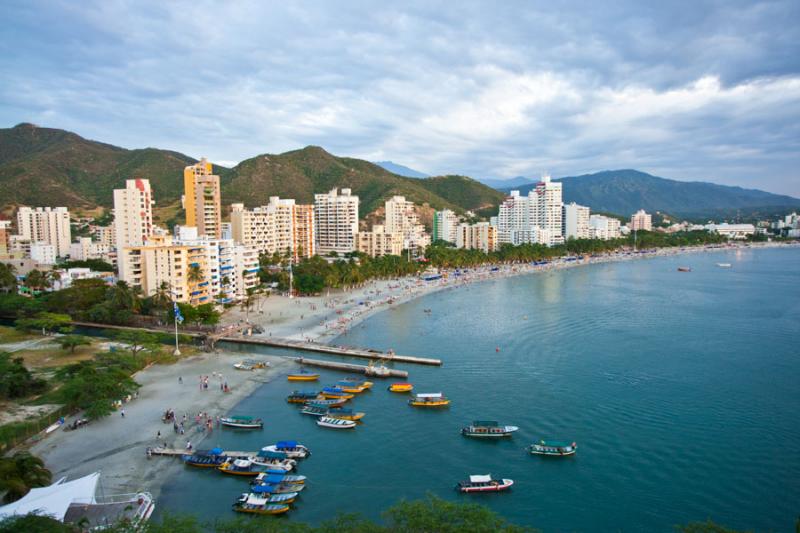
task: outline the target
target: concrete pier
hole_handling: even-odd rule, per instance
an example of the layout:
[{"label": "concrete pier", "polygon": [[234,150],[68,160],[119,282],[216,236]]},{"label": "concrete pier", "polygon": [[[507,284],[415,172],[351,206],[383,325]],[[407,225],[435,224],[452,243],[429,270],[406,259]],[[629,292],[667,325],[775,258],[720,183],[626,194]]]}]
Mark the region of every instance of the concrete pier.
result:
[{"label": "concrete pier", "polygon": [[373,377],[398,378],[408,378],[408,373],[407,371],[378,367],[374,367],[344,363],[329,361],[304,358],[293,358],[297,363],[312,366],[365,374],[365,375]]}]

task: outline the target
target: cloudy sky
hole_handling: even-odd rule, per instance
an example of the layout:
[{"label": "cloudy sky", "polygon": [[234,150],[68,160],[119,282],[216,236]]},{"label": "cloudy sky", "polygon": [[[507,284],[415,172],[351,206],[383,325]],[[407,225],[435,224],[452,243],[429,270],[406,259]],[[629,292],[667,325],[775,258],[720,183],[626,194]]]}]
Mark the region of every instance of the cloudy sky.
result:
[{"label": "cloudy sky", "polygon": [[0,4],[0,128],[25,121],[75,131],[83,136],[131,148],[154,146],[230,164],[260,153],[278,153],[314,143],[338,155],[397,162],[430,174],[459,173],[477,177],[537,176],[546,170],[557,177],[613,168],[635,168],[675,179],[698,179],[800,195],[800,2],[702,2],[599,2],[349,2],[67,1],[6,0]]}]

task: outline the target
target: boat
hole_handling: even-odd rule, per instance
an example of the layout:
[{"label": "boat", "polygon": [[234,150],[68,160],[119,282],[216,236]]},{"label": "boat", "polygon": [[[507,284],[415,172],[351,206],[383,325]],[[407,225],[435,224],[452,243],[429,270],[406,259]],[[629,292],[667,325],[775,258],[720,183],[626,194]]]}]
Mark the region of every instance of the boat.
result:
[{"label": "boat", "polygon": [[305,369],[302,369],[298,372],[294,373],[290,373],[287,377],[287,381],[314,381],[319,380],[320,374],[316,373],[312,373]]},{"label": "boat", "polygon": [[267,483],[260,483],[258,484],[252,484],[250,488],[251,492],[259,494],[285,494],[298,493],[305,489],[306,485],[297,483],[279,483],[275,484]]},{"label": "boat", "polygon": [[357,421],[361,419],[366,415],[362,412],[355,412],[351,409],[338,407],[334,407],[327,410],[327,416],[331,418],[336,418],[346,420]]},{"label": "boat", "polygon": [[220,418],[220,422],[223,426],[241,429],[259,429],[263,428],[263,419],[246,416],[232,416],[230,417],[224,417]]},{"label": "boat", "polygon": [[501,425],[496,421],[473,421],[472,424],[461,429],[461,434],[468,437],[487,438],[495,438],[510,437],[512,433],[520,429],[516,426]]},{"label": "boat", "polygon": [[389,386],[388,389],[391,392],[404,393],[413,391],[413,385],[410,383],[394,383]]},{"label": "boat", "polygon": [[250,458],[254,464],[274,470],[280,470],[286,472],[293,470],[298,462],[293,459],[289,459],[285,453],[276,451],[268,451],[260,450],[256,456]]},{"label": "boat", "polygon": [[716,263],[716,267],[717,266],[721,268],[731,268],[731,263]]},{"label": "boat", "polygon": [[484,492],[497,492],[510,489],[514,482],[510,479],[494,479],[489,475],[470,475],[469,480],[460,482],[456,486],[456,490],[463,493]]},{"label": "boat", "polygon": [[312,400],[308,400],[304,403],[309,404],[314,404],[318,406],[323,406],[333,407],[340,406],[346,403],[348,399],[314,399]]},{"label": "boat", "polygon": [[566,456],[575,455],[577,448],[576,442],[550,441],[542,440],[538,443],[531,444],[528,448],[529,453],[533,455],[556,456]]},{"label": "boat", "polygon": [[266,504],[282,504],[287,505],[295,501],[299,494],[297,493],[291,493],[273,494],[265,493],[265,495],[261,495],[250,493],[243,493],[238,501],[239,502],[245,502],[250,495],[261,499],[266,499]]},{"label": "boat", "polygon": [[280,514],[288,512],[290,508],[287,504],[272,504],[268,503],[269,497],[264,497],[254,494],[248,494],[241,498],[233,505],[232,509],[237,512],[260,514]]},{"label": "boat", "polygon": [[323,398],[328,399],[342,399],[346,400],[354,398],[354,394],[348,393],[339,387],[324,387],[320,394]]},{"label": "boat", "polygon": [[415,395],[412,399],[407,402],[412,406],[431,407],[440,407],[449,405],[450,400],[444,397],[442,393],[421,393]]},{"label": "boat", "polygon": [[679,267],[676,269],[680,272],[690,272],[693,270],[689,267]]},{"label": "boat", "polygon": [[307,476],[301,475],[287,475],[286,472],[275,470],[268,470],[265,472],[260,474],[253,480],[252,484],[256,485],[265,484],[271,484],[275,485],[283,483],[284,484],[304,484],[307,479]]},{"label": "boat", "polygon": [[337,418],[332,418],[327,416],[323,416],[317,421],[317,425],[322,427],[326,427],[336,429],[351,429],[357,425],[354,421]]},{"label": "boat", "polygon": [[319,391],[300,391],[294,390],[287,398],[287,403],[304,403],[310,400],[316,399],[319,395]]},{"label": "boat", "polygon": [[228,460],[228,456],[222,455],[223,451],[221,448],[215,448],[211,450],[198,450],[193,453],[181,455],[181,458],[186,465],[201,468],[215,468]]},{"label": "boat", "polygon": [[366,381],[360,381],[342,380],[337,383],[337,388],[340,388],[343,392],[350,393],[360,393],[372,387],[373,383]]},{"label": "boat", "polygon": [[266,467],[257,465],[250,459],[236,459],[232,461],[225,461],[217,467],[218,470],[226,474],[242,476],[249,476],[254,477],[266,470]]},{"label": "boat", "polygon": [[327,414],[329,409],[329,405],[321,405],[314,402],[311,402],[304,405],[300,412],[301,414],[305,414],[313,416],[323,416]]},{"label": "boat", "polygon": [[265,368],[269,366],[269,362],[260,361],[251,359],[247,359],[236,363],[232,366],[237,370],[241,370],[252,371],[250,370]]},{"label": "boat", "polygon": [[264,452],[282,452],[289,458],[305,458],[311,454],[310,450],[306,447],[294,441],[280,441],[275,444],[267,446],[261,449]]}]

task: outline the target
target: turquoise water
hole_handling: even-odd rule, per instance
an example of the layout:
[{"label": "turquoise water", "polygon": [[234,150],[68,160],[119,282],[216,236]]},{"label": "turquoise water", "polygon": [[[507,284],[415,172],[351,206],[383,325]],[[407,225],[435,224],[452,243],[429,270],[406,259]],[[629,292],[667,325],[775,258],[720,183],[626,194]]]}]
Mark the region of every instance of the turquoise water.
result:
[{"label": "turquoise water", "polygon": [[[368,414],[363,425],[351,432],[322,429],[283,400],[293,386],[282,378],[268,384],[240,405],[236,412],[263,416],[267,425],[261,433],[216,432],[214,444],[247,450],[283,438],[296,438],[314,450],[298,469],[311,480],[289,519],[316,522],[342,511],[357,511],[374,518],[400,498],[419,498],[430,492],[455,501],[480,501],[514,522],[536,526],[545,531],[670,531],[674,524],[711,518],[730,527],[782,531],[792,529],[800,507],[800,249],[712,253],[592,266],[483,283],[430,295],[371,318],[337,342],[444,359],[443,368],[407,367],[418,392],[444,391],[453,401],[449,409],[437,411],[407,407],[406,396],[387,392],[383,381],[351,403]],[[231,516],[230,504],[246,487],[246,481],[188,467],[164,489],[159,508],[196,513],[204,517]],[[468,474],[490,473],[516,480],[512,493],[464,496],[454,493],[453,485]],[[493,419],[522,428],[510,441],[490,442],[461,438],[459,428],[473,419]],[[548,459],[526,455],[522,447],[539,438],[576,440],[580,449],[574,458]],[[326,372],[322,383],[333,383],[341,374]],[[677,273],[678,265],[691,265],[692,273]],[[715,262],[732,262],[732,269],[717,268]]]}]

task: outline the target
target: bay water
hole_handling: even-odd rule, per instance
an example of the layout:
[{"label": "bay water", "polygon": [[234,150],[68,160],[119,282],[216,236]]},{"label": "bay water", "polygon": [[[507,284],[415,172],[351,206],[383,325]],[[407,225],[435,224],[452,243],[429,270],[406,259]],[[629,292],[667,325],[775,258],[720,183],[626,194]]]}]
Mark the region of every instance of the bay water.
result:
[{"label": "bay water", "polygon": [[[727,251],[595,265],[485,282],[431,294],[373,316],[334,342],[443,359],[442,368],[405,365],[416,392],[443,392],[453,401],[448,409],[421,409],[407,406],[408,395],[387,392],[388,381],[376,379],[374,389],[360,395],[347,406],[367,413],[363,424],[351,432],[321,428],[284,399],[292,389],[315,386],[288,382],[280,375],[241,403],[233,413],[264,417],[265,429],[255,432],[219,430],[201,446],[251,450],[281,439],[296,439],[310,447],[314,455],[300,463],[298,472],[309,477],[308,486],[288,516],[253,518],[319,522],[340,512],[357,512],[374,519],[398,500],[423,498],[429,493],[454,501],[483,503],[513,522],[551,531],[672,531],[674,525],[710,518],[733,528],[790,531],[800,512],[800,248]],[[233,516],[230,506],[247,487],[247,480],[187,466],[164,486],[158,511],[194,513],[204,519]],[[516,481],[509,494],[459,495],[453,485],[473,474],[488,474]],[[520,426],[513,438],[493,443],[461,437],[458,429],[476,419]],[[523,447],[544,438],[578,442],[578,454],[568,459],[528,456]],[[334,383],[345,374],[323,370],[320,385]],[[267,348],[262,353],[291,353]],[[732,263],[732,268],[718,268],[720,262]],[[685,264],[692,272],[677,272]]]}]

